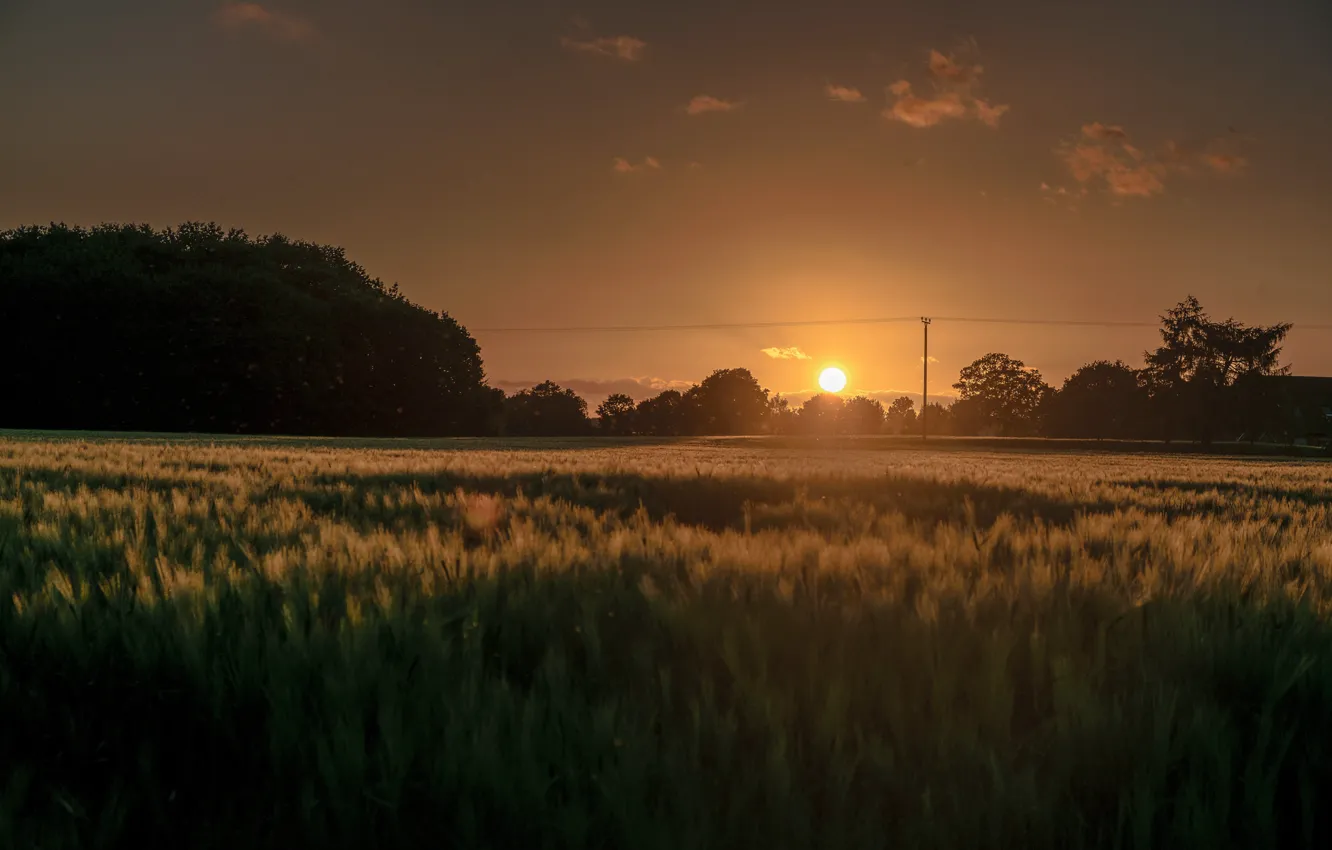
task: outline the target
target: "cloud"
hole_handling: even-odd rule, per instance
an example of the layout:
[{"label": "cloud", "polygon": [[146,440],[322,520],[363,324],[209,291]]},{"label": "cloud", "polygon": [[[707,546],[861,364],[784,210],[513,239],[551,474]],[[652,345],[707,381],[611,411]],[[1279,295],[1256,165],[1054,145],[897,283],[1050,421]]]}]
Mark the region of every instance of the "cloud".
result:
[{"label": "cloud", "polygon": [[[1056,148],[1056,155],[1076,181],[1083,185],[1079,197],[1086,194],[1089,187],[1102,186],[1109,194],[1118,198],[1148,198],[1165,193],[1167,179],[1173,175],[1200,176],[1208,172],[1230,174],[1242,171],[1248,159],[1233,151],[1233,142],[1228,139],[1216,139],[1205,145],[1179,143],[1173,140],[1166,141],[1159,152],[1152,155],[1130,142],[1130,136],[1122,126],[1093,122],[1082,126],[1079,136]],[[1046,184],[1041,184],[1046,196],[1070,194],[1062,187],[1053,190]]]},{"label": "cloud", "polygon": [[825,89],[827,97],[833,101],[845,103],[861,103],[865,102],[866,98],[858,88],[841,86],[832,84],[828,84]]},{"label": "cloud", "polygon": [[[838,394],[845,398],[861,396],[877,400],[886,407],[898,398],[905,396],[912,399],[915,404],[915,409],[919,412],[920,388],[910,389],[848,389]],[[797,408],[810,398],[823,393],[822,389],[811,388],[773,394],[786,399],[792,408]],[[929,393],[929,401],[947,406],[958,400],[956,395],[947,393]]]},{"label": "cloud", "polygon": [[884,112],[885,116],[902,122],[917,128],[931,127],[949,118],[960,119],[966,116],[967,110],[958,93],[946,92],[934,98],[921,98],[910,93],[910,84],[900,80],[894,87],[905,85],[905,89],[894,104]]},{"label": "cloud", "polygon": [[811,356],[805,353],[800,348],[793,346],[788,347],[771,347],[760,350],[762,353],[773,359],[786,360],[812,360]]},{"label": "cloud", "polygon": [[928,63],[931,76],[941,82],[969,87],[975,83],[983,72],[983,66],[961,64],[951,56],[946,56],[940,52],[932,49]]},{"label": "cloud", "polygon": [[718,98],[708,95],[699,95],[692,99],[685,109],[688,115],[695,116],[713,112],[730,112],[740,108],[742,103]]},{"label": "cloud", "polygon": [[[984,68],[955,54],[947,55],[937,50],[930,50],[927,66],[933,87],[932,93],[922,94],[913,89],[913,83],[903,78],[889,86],[890,104],[883,112],[884,117],[917,128],[933,127],[947,120],[962,120],[973,118],[992,128],[998,128],[1001,119],[1011,108],[1006,104],[993,104],[979,97],[977,91]],[[974,44],[967,44],[960,52],[964,55],[974,51]]]},{"label": "cloud", "polygon": [[1098,141],[1127,142],[1128,136],[1120,125],[1105,125],[1099,122],[1094,122],[1084,125],[1081,129],[1082,135],[1087,138]]},{"label": "cloud", "polygon": [[1001,117],[1010,110],[1009,104],[992,106],[987,102],[977,98],[974,104],[978,119],[983,123],[992,128],[997,128]]},{"label": "cloud", "polygon": [[[938,359],[932,356],[928,356],[928,363],[938,363],[939,361]],[[921,362],[924,362],[926,358],[923,355],[920,359]]]},{"label": "cloud", "polygon": [[601,37],[582,40],[568,37],[561,38],[561,45],[569,50],[605,56],[628,62],[635,62],[643,59],[648,44],[640,39],[625,35],[618,36]]},{"label": "cloud", "polygon": [[613,160],[612,170],[618,174],[630,174],[651,171],[662,170],[662,166],[659,160],[650,156],[645,158],[643,162],[639,164],[634,164],[622,157],[618,157]]},{"label": "cloud", "polygon": [[252,30],[276,40],[294,43],[307,43],[317,39],[318,31],[310,21],[299,16],[269,9],[256,2],[226,3],[214,15],[214,23],[222,28],[235,31]]},{"label": "cloud", "polygon": [[[564,388],[571,389],[594,407],[611,394],[620,393],[628,395],[638,401],[655,396],[666,390],[675,390],[683,392],[695,385],[695,381],[654,377],[624,377],[609,379],[586,379],[580,378],[554,379],[555,383]],[[539,380],[500,380],[491,380],[490,385],[502,390],[507,394],[512,394],[540,383]]]},{"label": "cloud", "polygon": [[1137,151],[1118,139],[1127,137],[1108,136],[1109,141],[1100,143],[1091,142],[1068,145],[1061,149],[1060,155],[1065,165],[1078,182],[1086,184],[1101,180],[1111,194],[1122,197],[1149,197],[1165,192],[1163,179],[1168,169],[1158,161],[1142,162]]},{"label": "cloud", "polygon": [[1221,152],[1204,154],[1204,161],[1216,172],[1227,174],[1233,174],[1244,170],[1248,163],[1247,158],[1239,155]]}]

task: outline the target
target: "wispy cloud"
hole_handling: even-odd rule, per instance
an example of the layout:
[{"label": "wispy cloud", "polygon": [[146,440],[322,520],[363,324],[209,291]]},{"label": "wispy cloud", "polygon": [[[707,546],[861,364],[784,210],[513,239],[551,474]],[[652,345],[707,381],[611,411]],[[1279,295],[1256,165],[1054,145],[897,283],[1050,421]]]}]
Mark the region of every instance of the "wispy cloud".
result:
[{"label": "wispy cloud", "polygon": [[909,84],[904,80],[895,85],[897,101],[885,112],[885,116],[917,128],[931,127],[947,119],[960,119],[966,116],[967,110],[958,94],[951,92],[945,92],[931,98],[922,98],[911,93]]},{"label": "wispy cloud", "polygon": [[792,346],[788,347],[771,347],[760,350],[762,353],[773,359],[786,360],[810,360],[813,358],[804,352],[799,347]]},{"label": "wispy cloud", "polygon": [[642,163],[635,164],[622,157],[618,157],[613,160],[612,169],[616,174],[630,174],[661,170],[662,166],[659,160],[654,157],[649,156],[644,159]]},{"label": "wispy cloud", "polygon": [[[912,389],[848,389],[838,394],[845,398],[861,396],[877,400],[886,407],[898,398],[905,396],[915,402],[917,412],[919,411],[920,387]],[[776,393],[787,400],[793,408],[797,408],[810,398],[823,393],[822,389],[814,388],[796,390]],[[937,403],[948,407],[957,400],[957,395],[946,393],[929,393],[929,403]]]},{"label": "wispy cloud", "polygon": [[975,99],[975,106],[977,118],[983,123],[992,128],[997,128],[1003,115],[1009,111],[1010,106],[1005,104],[992,106],[984,100],[980,99]]},{"label": "wispy cloud", "polygon": [[937,50],[931,50],[927,64],[933,90],[926,94],[917,93],[909,79],[898,80],[889,87],[891,103],[883,112],[884,117],[918,128],[933,127],[946,120],[961,120],[973,118],[992,128],[998,128],[1001,119],[1011,108],[1006,104],[993,104],[977,95],[984,68],[963,58],[974,51],[974,44],[969,44],[954,54],[946,55]]},{"label": "wispy cloud", "polygon": [[[1111,195],[1120,198],[1148,198],[1165,193],[1167,181],[1172,175],[1199,176],[1206,173],[1234,174],[1244,169],[1248,159],[1233,150],[1234,142],[1223,137],[1202,145],[1184,144],[1168,140],[1155,155],[1131,143],[1129,134],[1122,126],[1093,122],[1082,126],[1079,136],[1056,147],[1056,155],[1081,187],[1076,196],[1086,195],[1089,188],[1100,186]],[[1042,183],[1042,190],[1049,200],[1053,195],[1075,195],[1062,187],[1054,188]]]},{"label": "wispy cloud", "polygon": [[[611,394],[620,393],[628,395],[638,401],[655,396],[666,390],[686,391],[696,383],[694,381],[643,376],[606,379],[571,378],[563,379],[553,379],[555,383],[566,389],[571,389],[594,406]],[[491,385],[511,394],[536,385],[541,380],[513,380],[502,379],[490,381]]]},{"label": "wispy cloud", "polygon": [[308,43],[318,39],[318,30],[308,19],[268,8],[256,2],[226,3],[215,12],[213,20],[221,28],[235,31],[250,30],[280,41],[295,43]]},{"label": "wispy cloud", "polygon": [[1247,167],[1248,161],[1246,157],[1236,154],[1222,152],[1204,153],[1204,160],[1214,171],[1225,174],[1232,174],[1240,172]]},{"label": "wispy cloud", "polygon": [[739,102],[723,99],[708,95],[699,95],[692,99],[685,109],[688,115],[695,116],[715,112],[730,112],[738,109],[743,105]]},{"label": "wispy cloud", "polygon": [[644,40],[625,35],[581,39],[566,37],[561,38],[561,45],[572,51],[594,54],[612,58],[627,62],[637,62],[643,58],[648,45]]},{"label": "wispy cloud", "polygon": [[828,84],[825,88],[826,96],[831,100],[844,103],[863,103],[866,99],[862,92],[858,88],[842,86],[833,84]]}]

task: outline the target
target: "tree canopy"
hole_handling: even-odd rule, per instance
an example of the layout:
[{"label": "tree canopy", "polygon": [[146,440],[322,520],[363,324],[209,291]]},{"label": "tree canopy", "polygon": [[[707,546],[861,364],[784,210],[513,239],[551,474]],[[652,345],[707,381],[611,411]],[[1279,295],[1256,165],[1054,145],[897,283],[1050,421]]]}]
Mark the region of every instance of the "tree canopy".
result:
[{"label": "tree canopy", "polygon": [[601,429],[608,434],[618,436],[634,434],[634,418],[636,410],[635,402],[628,394],[617,393],[609,396],[599,405],[596,412]]},{"label": "tree canopy", "polygon": [[563,388],[551,381],[545,381],[529,389],[523,390],[505,400],[505,433],[516,436],[575,436],[589,432],[592,425],[587,415],[587,403],[572,390]]},{"label": "tree canopy", "polygon": [[1086,436],[1098,438],[1126,438],[1141,435],[1147,400],[1146,387],[1138,371],[1119,361],[1112,362],[1101,360],[1082,367],[1066,379],[1061,389],[1051,397],[1046,412],[1045,431],[1048,435],[1061,437]]},{"label": "tree canopy", "polygon": [[1050,390],[1036,370],[1030,369],[1021,361],[1000,353],[989,353],[961,370],[958,382],[952,386],[959,391],[959,403],[968,403],[978,429],[993,429],[1004,436],[1034,433],[1037,425],[1037,413]]},{"label": "tree canopy", "polygon": [[737,435],[762,433],[769,410],[769,392],[761,386],[748,369],[743,368],[717,369],[698,385],[690,389],[683,399],[689,428],[692,433],[712,435]]},{"label": "tree canopy", "polygon": [[419,307],[348,259],[342,250],[274,235],[258,238],[209,224],[190,223],[160,232],[147,226],[31,227],[0,233],[0,311],[7,319],[0,352],[8,364],[8,403],[0,408],[0,426],[61,429],[412,436],[489,433],[495,426],[500,393],[486,387],[478,345],[448,314]]},{"label": "tree canopy", "polygon": [[1214,321],[1203,309],[1197,298],[1190,295],[1162,316],[1161,346],[1145,354],[1144,378],[1162,436],[1168,439],[1183,435],[1209,443],[1221,429],[1240,427],[1245,408],[1241,401],[1262,388],[1254,379],[1288,373],[1279,363],[1282,344],[1292,325],[1287,322],[1269,326],[1246,326],[1233,319]]}]

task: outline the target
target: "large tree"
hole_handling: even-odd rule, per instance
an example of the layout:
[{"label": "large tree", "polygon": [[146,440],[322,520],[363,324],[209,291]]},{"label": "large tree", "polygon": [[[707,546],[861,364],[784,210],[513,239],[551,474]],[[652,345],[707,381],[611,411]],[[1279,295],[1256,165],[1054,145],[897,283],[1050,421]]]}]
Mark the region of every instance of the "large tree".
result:
[{"label": "large tree", "polygon": [[636,405],[632,397],[622,393],[615,393],[606,398],[597,408],[598,423],[600,428],[604,433],[616,436],[626,436],[634,433],[634,417]]},{"label": "large tree", "polygon": [[1279,363],[1282,344],[1291,327],[1288,322],[1269,326],[1246,326],[1233,319],[1214,321],[1203,309],[1198,299],[1190,295],[1162,316],[1161,346],[1146,354],[1145,380],[1161,435],[1170,440],[1182,433],[1208,444],[1224,429],[1243,429],[1238,413],[1243,407],[1238,403],[1256,378],[1288,373]]},{"label": "large tree", "polygon": [[769,410],[769,394],[746,368],[717,369],[698,385],[690,389],[684,398],[688,428],[692,433],[702,435],[741,435],[762,433]]},{"label": "large tree", "polygon": [[774,395],[769,399],[766,429],[768,433],[783,435],[795,433],[798,429],[797,418],[797,412],[791,407],[788,399],[779,395]]},{"label": "large tree", "polygon": [[885,412],[880,401],[863,396],[856,396],[846,401],[842,411],[843,430],[847,433],[862,435],[881,434],[884,428]]},{"label": "large tree", "polygon": [[1043,381],[1039,372],[1029,368],[1021,361],[1000,353],[989,353],[961,370],[958,382],[952,386],[959,391],[959,403],[964,402],[975,410],[977,431],[992,431],[1005,436],[1029,434],[1034,432],[1038,424],[1038,413],[1051,388]]},{"label": "large tree", "polygon": [[508,398],[505,405],[505,433],[514,436],[576,436],[588,433],[591,425],[587,415],[587,403],[572,390],[563,388],[551,381],[545,381],[529,389],[523,390]]},{"label": "large tree", "polygon": [[1143,435],[1147,396],[1145,385],[1138,371],[1119,361],[1112,362],[1101,360],[1082,367],[1066,379],[1061,389],[1051,397],[1046,408],[1043,431],[1048,435],[1062,437],[1124,438]]},{"label": "large tree", "polygon": [[678,390],[667,390],[654,397],[639,402],[634,412],[634,423],[637,434],[656,436],[669,436],[681,434],[684,424],[684,397]]},{"label": "large tree", "polygon": [[843,416],[845,404],[841,398],[832,393],[820,393],[806,400],[797,413],[797,429],[800,433],[815,435],[830,435],[841,432],[844,424]]},{"label": "large tree", "polygon": [[478,346],[464,328],[446,314],[419,307],[348,259],[341,249],[273,236],[252,239],[242,231],[194,223],[160,231],[145,226],[31,227],[0,233],[0,314],[7,320],[0,336],[0,357],[8,364],[6,394],[23,402],[0,407],[0,427],[349,435],[419,436],[486,433],[495,419],[497,394],[485,386]]},{"label": "large tree", "polygon": [[906,434],[918,431],[914,400],[907,396],[901,396],[894,400],[890,405],[885,414],[885,428],[889,434]]}]

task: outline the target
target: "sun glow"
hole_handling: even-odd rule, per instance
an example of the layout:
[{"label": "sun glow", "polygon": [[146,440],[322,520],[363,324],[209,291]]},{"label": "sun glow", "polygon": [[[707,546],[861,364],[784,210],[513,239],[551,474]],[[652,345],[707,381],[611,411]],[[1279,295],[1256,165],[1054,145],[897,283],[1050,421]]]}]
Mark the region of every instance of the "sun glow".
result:
[{"label": "sun glow", "polygon": [[834,393],[840,392],[847,386],[847,377],[843,370],[835,367],[830,367],[823,370],[820,375],[818,380],[820,388],[827,392]]}]

